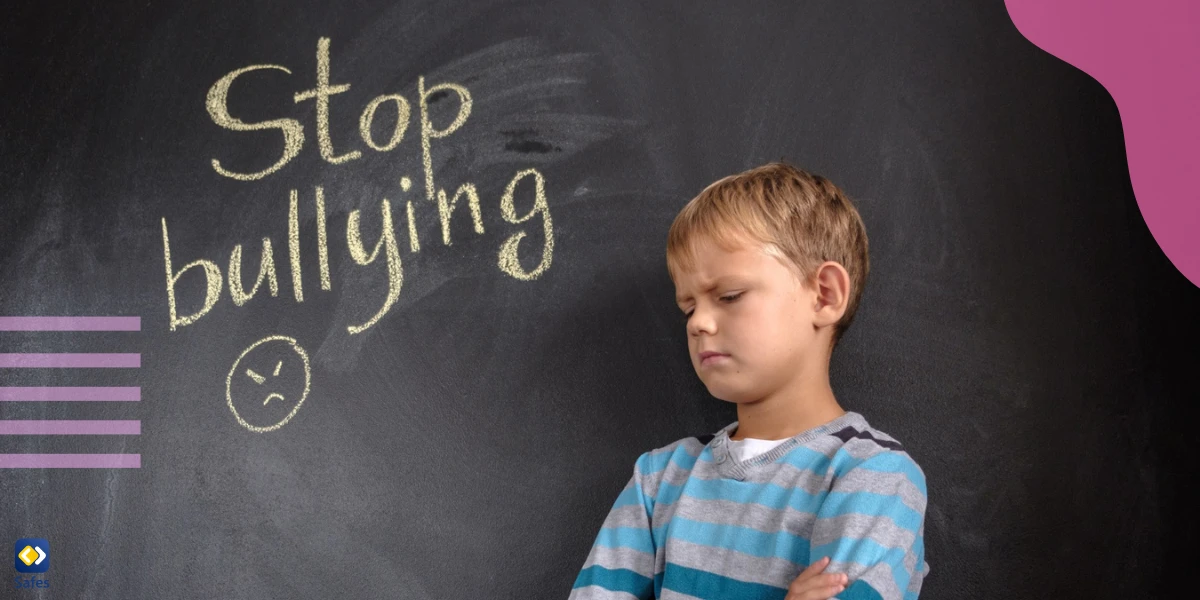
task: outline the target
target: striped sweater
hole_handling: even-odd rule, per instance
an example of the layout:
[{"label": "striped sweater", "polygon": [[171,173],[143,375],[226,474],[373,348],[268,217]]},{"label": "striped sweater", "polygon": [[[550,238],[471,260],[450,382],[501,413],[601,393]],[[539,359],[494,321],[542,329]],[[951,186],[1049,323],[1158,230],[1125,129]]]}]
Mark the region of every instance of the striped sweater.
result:
[{"label": "striped sweater", "polygon": [[896,440],[871,427],[859,413],[849,412],[833,421],[797,435],[764,454],[740,462],[728,452],[729,434],[736,431],[737,421],[710,435],[686,438],[639,456],[631,478],[615,501],[600,530],[570,594],[570,600],[646,599],[783,600],[788,586],[806,566],[827,555],[832,559],[825,572],[847,573],[850,583],[837,599],[916,599],[927,571],[923,542],[926,484],[922,470]]}]

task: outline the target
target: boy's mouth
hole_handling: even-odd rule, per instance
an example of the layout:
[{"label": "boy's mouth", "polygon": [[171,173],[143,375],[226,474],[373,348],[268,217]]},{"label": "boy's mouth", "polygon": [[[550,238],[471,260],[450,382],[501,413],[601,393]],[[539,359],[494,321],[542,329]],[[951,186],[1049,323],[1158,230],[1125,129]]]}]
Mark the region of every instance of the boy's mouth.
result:
[{"label": "boy's mouth", "polygon": [[728,358],[728,354],[721,353],[717,352],[708,351],[702,352],[698,355],[701,366],[708,366],[716,363]]}]

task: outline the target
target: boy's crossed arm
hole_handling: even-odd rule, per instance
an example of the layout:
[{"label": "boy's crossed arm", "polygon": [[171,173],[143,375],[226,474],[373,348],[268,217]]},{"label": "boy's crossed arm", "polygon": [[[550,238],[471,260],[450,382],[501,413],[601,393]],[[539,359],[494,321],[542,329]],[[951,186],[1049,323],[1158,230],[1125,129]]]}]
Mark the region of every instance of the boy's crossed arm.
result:
[{"label": "boy's crossed arm", "polygon": [[656,548],[651,529],[650,516],[653,511],[653,501],[644,494],[640,478],[645,469],[647,455],[643,454],[636,462],[633,475],[614,503],[597,536],[582,570],[578,575],[568,600],[602,600],[615,599],[628,600],[628,594],[640,600],[654,599],[654,580]]},{"label": "boy's crossed arm", "polygon": [[884,452],[863,460],[837,479],[818,512],[810,543],[810,557],[830,557],[829,570],[847,575],[849,583],[845,590],[837,594],[839,600],[914,600],[929,569],[924,559],[923,533],[927,495],[924,474],[906,453]]}]

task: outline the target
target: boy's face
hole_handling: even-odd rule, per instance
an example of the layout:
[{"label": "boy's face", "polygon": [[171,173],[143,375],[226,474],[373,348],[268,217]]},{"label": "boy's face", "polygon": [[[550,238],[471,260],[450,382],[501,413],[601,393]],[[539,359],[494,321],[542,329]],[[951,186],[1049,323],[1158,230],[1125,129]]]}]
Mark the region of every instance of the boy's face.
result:
[{"label": "boy's face", "polygon": [[685,314],[689,351],[693,366],[713,397],[737,403],[758,401],[786,387],[798,378],[818,348],[817,328],[813,325],[817,306],[816,292],[805,286],[781,260],[765,252],[762,244],[743,238],[734,251],[725,250],[709,239],[703,237],[694,241],[695,259],[692,270],[677,273],[675,279],[677,304]]}]

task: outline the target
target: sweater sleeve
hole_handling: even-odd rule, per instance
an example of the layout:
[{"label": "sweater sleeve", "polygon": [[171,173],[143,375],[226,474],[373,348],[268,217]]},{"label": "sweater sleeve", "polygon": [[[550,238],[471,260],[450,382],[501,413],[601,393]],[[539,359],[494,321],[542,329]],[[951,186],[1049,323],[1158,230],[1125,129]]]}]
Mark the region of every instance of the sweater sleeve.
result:
[{"label": "sweater sleeve", "polygon": [[654,598],[654,581],[656,546],[652,533],[650,517],[653,513],[653,499],[646,496],[643,486],[643,475],[647,462],[647,454],[642,454],[635,463],[633,475],[615,501],[600,530],[569,596],[569,600],[607,600],[612,599],[629,600],[630,596],[642,600]]},{"label": "sweater sleeve", "polygon": [[884,452],[860,461],[840,451],[833,464],[857,463],[837,478],[818,511],[811,541],[810,558],[813,562],[827,555],[831,560],[825,572],[846,573],[850,579],[846,589],[836,597],[841,600],[915,600],[929,568],[924,559],[924,518],[927,498],[925,477],[918,465],[904,452]]}]

